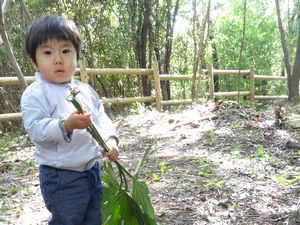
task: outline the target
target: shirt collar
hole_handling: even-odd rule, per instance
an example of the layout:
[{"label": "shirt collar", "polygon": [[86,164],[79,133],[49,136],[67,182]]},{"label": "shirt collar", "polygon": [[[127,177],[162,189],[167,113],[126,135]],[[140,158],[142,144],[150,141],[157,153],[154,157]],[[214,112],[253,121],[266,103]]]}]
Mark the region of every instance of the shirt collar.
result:
[{"label": "shirt collar", "polygon": [[[39,72],[35,72],[35,78],[37,82],[41,82],[52,83],[50,82],[43,77],[43,75]],[[71,78],[69,82],[65,83],[62,83],[65,85],[70,86],[68,85],[73,85],[75,81],[73,76],[71,76]]]}]

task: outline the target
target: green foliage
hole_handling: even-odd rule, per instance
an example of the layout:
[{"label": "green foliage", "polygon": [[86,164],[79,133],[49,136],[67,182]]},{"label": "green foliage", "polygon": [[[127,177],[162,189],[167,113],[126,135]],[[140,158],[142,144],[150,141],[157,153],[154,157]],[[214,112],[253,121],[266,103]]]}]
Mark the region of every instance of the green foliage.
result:
[{"label": "green foliage", "polygon": [[205,162],[204,160],[197,160],[197,162],[199,165],[200,172],[199,170],[198,175],[202,177],[206,177],[208,178],[213,176],[213,164]]},{"label": "green foliage", "polygon": [[264,149],[266,148],[262,145],[261,144],[258,148],[256,153],[251,156],[251,159],[254,159],[258,161],[262,160],[266,160],[266,162],[269,158],[269,151],[268,149]]},{"label": "green foliage", "polygon": [[6,134],[5,132],[1,138],[0,136],[0,154],[3,153],[7,152],[16,144],[18,140],[17,139],[17,135],[14,133],[6,132]]},{"label": "green foliage", "polygon": [[216,167],[214,163],[212,162],[208,162],[204,160],[200,159],[199,159],[195,162],[197,162],[199,171],[197,174],[203,179],[203,185],[205,189],[209,190],[221,188],[224,184],[225,183],[221,180],[219,178],[216,172]]},{"label": "green foliage", "polygon": [[166,170],[166,163],[167,162],[163,161],[159,163],[158,168],[160,172],[162,175],[165,174]]},{"label": "green foliage", "polygon": [[20,190],[20,188],[18,187],[13,187],[10,191],[12,195],[13,195],[19,192]]},{"label": "green foliage", "polygon": [[121,188],[118,180],[114,174],[114,170],[111,163],[107,162],[103,164],[103,176],[102,178],[104,182],[102,208],[102,215],[104,219],[104,224],[112,224],[143,225],[156,225],[154,210],[151,204],[151,201],[149,197],[149,191],[147,185],[143,182],[136,179],[132,179],[131,191],[128,191]]},{"label": "green foliage", "polygon": [[[79,28],[84,41],[82,57],[87,63],[87,67],[114,68],[134,68],[140,65],[140,54],[137,47],[142,43],[140,35],[143,25],[145,12],[143,1],[135,1],[115,0],[111,1],[69,0],[62,1],[56,0],[30,0],[26,2],[33,19],[46,14],[62,14],[75,21]],[[283,56],[278,31],[275,8],[273,2],[262,0],[247,1],[246,22],[246,30],[241,69],[248,69],[249,65],[254,65],[256,74],[282,74],[284,70],[282,60]],[[221,2],[212,2],[209,38],[204,60],[201,65],[204,69],[208,63],[212,63],[213,54],[217,55],[218,61],[214,63],[221,69],[239,69],[239,57],[243,24],[243,1],[237,0],[229,0]],[[192,33],[193,15],[191,1],[180,0],[179,15],[176,19],[177,23],[184,19],[187,23],[186,30],[177,34],[173,37],[173,48],[171,56],[171,73],[191,75],[194,61],[194,46]],[[23,15],[20,5],[10,3],[6,21],[7,32],[15,54],[24,73],[32,73],[34,69],[27,60],[23,45],[25,31],[28,24]],[[155,58],[154,46],[159,53],[162,68],[165,55],[166,34],[167,20],[167,0],[160,1],[150,1],[151,11],[152,33],[156,43],[146,43],[146,64],[150,66]],[[109,76],[94,79],[91,83],[102,97],[128,97],[142,95],[140,78],[132,76]],[[289,18],[283,17],[284,26],[288,28],[287,37],[292,65],[295,55],[298,27],[299,1],[295,1]],[[237,77],[219,76],[219,91],[236,91],[238,87],[240,91],[249,90],[249,82],[241,78],[239,83]],[[256,81],[256,94],[287,94],[287,82],[264,82]],[[171,83],[171,97],[178,99],[191,97],[191,81],[177,81]],[[0,48],[0,60],[1,76],[14,76],[5,53],[4,48]],[[202,21],[206,13],[207,1],[202,4],[197,4],[197,10],[198,14],[196,36],[198,42],[202,29]],[[207,82],[200,80],[197,85],[198,96],[203,97],[207,89]],[[18,108],[19,100],[13,105]],[[150,37],[146,36],[148,42]]]}]

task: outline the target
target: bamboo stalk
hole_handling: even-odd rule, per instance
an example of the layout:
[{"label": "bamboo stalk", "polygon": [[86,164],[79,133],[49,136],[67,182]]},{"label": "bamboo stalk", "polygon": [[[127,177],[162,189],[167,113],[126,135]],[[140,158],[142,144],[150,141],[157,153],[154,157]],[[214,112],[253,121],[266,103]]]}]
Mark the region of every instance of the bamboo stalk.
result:
[{"label": "bamboo stalk", "polygon": [[284,99],[288,99],[288,96],[287,95],[273,96],[255,95],[257,96],[254,96],[254,99],[257,100],[271,100]]},{"label": "bamboo stalk", "polygon": [[162,101],[161,104],[164,105],[174,105],[187,104],[191,104],[193,103],[192,99],[187,99],[183,100],[174,100]]},{"label": "bamboo stalk", "polygon": [[22,114],[20,113],[9,113],[5,114],[0,114],[0,122],[14,121],[21,120],[22,118]]},{"label": "bamboo stalk", "polygon": [[141,103],[150,102],[155,102],[155,97],[153,96],[147,96],[145,97],[139,97],[123,98],[103,98],[100,100],[104,103],[102,104],[129,104],[137,102],[143,102]]}]

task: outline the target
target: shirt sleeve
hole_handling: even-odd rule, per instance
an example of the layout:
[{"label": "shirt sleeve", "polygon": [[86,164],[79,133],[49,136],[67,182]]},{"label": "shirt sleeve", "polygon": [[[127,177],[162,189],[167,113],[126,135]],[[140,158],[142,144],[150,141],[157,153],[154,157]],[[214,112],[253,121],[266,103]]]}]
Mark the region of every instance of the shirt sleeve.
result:
[{"label": "shirt sleeve", "polygon": [[41,92],[42,91],[37,90],[37,91],[32,88],[28,88],[23,94],[21,100],[21,110],[23,118],[24,127],[33,142],[40,145],[48,144],[64,140],[62,133],[59,126],[59,118],[51,118],[51,115],[49,106],[47,103],[46,99]]}]

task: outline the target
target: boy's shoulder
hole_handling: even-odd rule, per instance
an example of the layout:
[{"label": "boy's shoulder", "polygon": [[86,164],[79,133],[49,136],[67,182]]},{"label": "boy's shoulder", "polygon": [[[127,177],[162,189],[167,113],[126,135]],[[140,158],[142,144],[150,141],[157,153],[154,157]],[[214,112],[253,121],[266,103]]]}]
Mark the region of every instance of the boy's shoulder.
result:
[{"label": "boy's shoulder", "polygon": [[42,92],[43,88],[41,86],[40,82],[35,81],[27,87],[23,93],[22,96],[31,94],[35,95],[33,94],[38,94],[38,92]]}]

